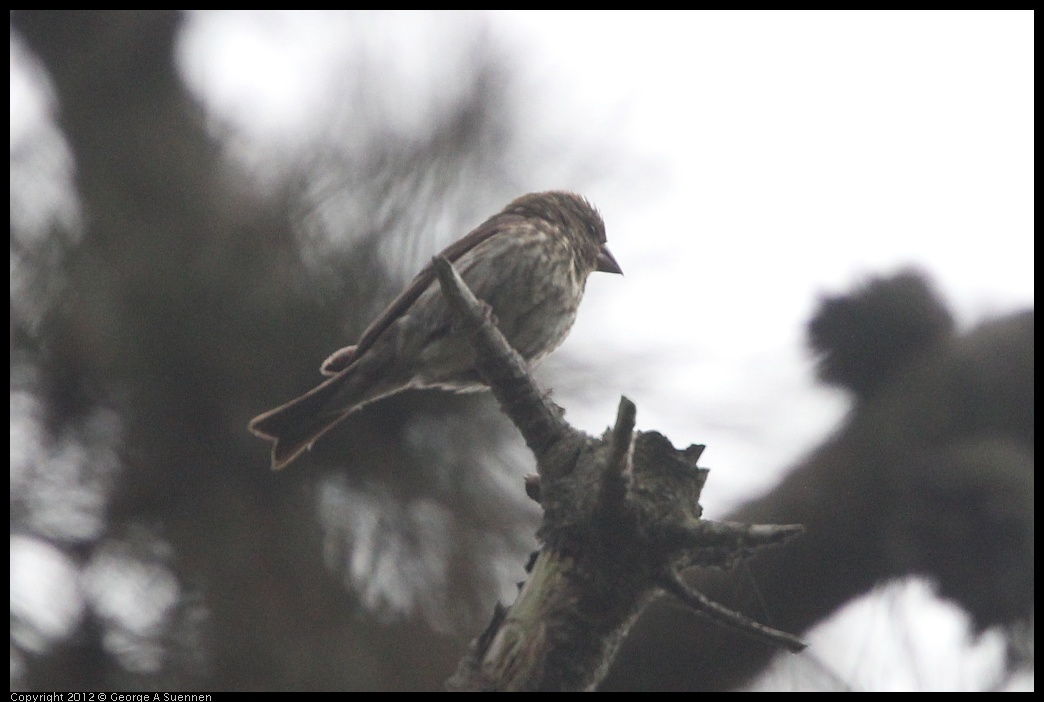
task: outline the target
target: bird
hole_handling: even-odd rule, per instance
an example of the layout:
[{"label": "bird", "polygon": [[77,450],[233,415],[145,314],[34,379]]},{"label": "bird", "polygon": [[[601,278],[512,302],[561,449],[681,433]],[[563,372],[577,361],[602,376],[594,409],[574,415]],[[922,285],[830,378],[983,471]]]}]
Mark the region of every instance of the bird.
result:
[{"label": "bird", "polygon": [[[574,322],[588,276],[595,271],[622,275],[622,270],[607,247],[604,219],[585,197],[565,190],[523,194],[435,257],[450,260],[473,293],[490,307],[494,320],[510,344],[532,367],[563,343]],[[301,396],[254,418],[249,424],[250,432],[272,443],[271,462],[273,471],[283,469],[347,416],[372,402],[408,389],[435,388],[456,392],[472,392],[487,388],[475,367],[475,351],[455,326],[451,310],[440,289],[432,261],[412,281],[363,332],[357,343],[334,352],[323,362],[320,371],[330,378]]]}]

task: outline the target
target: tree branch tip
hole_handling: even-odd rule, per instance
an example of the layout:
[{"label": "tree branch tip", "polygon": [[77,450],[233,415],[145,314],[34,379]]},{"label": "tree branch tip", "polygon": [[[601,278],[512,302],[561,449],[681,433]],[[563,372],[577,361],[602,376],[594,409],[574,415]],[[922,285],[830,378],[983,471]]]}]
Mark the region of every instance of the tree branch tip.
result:
[{"label": "tree branch tip", "polygon": [[530,499],[539,504],[541,501],[541,477],[537,474],[527,474],[524,478],[525,492]]},{"label": "tree branch tip", "polygon": [[695,466],[707,446],[700,444],[692,444],[686,448],[683,453],[687,460],[689,460]]},{"label": "tree branch tip", "polygon": [[432,258],[432,265],[437,274],[443,275],[453,270],[452,264],[444,256],[436,256]]},{"label": "tree branch tip", "polygon": [[451,289],[467,298],[465,291],[470,292],[463,280],[452,264],[444,257],[439,256],[432,259],[432,264],[444,293]]},{"label": "tree branch tip", "polygon": [[617,418],[613,430],[614,436],[630,435],[633,433],[636,420],[636,407],[634,403],[624,396],[621,397],[618,407]]},{"label": "tree branch tip", "polygon": [[661,588],[678,599],[697,613],[721,624],[786,649],[797,654],[807,648],[808,644],[793,634],[762,624],[739,612],[730,609],[712,600],[685,582],[677,572],[669,570],[660,575],[659,582]]},{"label": "tree branch tip", "polygon": [[622,396],[618,407],[618,412],[615,424],[611,431],[611,456],[609,464],[614,474],[621,475],[631,470],[635,438],[634,430],[636,417],[636,406],[628,399]]},{"label": "tree branch tip", "polygon": [[746,525],[745,536],[759,546],[772,545],[777,545],[790,540],[806,532],[805,526],[800,524],[787,524],[783,525],[765,524]]}]

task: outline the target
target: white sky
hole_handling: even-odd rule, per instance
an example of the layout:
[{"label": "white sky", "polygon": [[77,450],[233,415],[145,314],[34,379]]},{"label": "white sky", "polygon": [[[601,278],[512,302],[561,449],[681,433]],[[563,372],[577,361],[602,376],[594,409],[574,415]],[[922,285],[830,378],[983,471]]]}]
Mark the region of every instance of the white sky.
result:
[{"label": "white sky", "polygon": [[[610,245],[626,276],[593,276],[568,349],[618,367],[648,356],[632,381],[560,399],[580,428],[598,432],[612,420],[620,393],[637,401],[639,427],[664,431],[676,444],[707,443],[704,463],[713,469],[706,495],[709,517],[771,483],[778,471],[825,434],[845,408],[840,396],[812,388],[802,331],[819,293],[845,290],[860,277],[914,263],[930,273],[964,324],[1033,303],[1033,16],[1031,12],[769,12],[595,13],[539,11],[488,14],[496,41],[521,61],[533,129],[590,149],[603,142],[653,168],[646,178],[633,165],[585,189],[606,220]],[[187,74],[219,112],[265,142],[301,134],[328,101],[346,35],[344,18],[314,13],[200,14],[183,46]],[[862,603],[821,633],[820,657],[829,658],[858,626],[866,644],[895,648],[895,636],[922,653],[903,657],[860,686],[895,689],[979,686],[944,666],[972,665],[957,618],[912,587],[889,610],[905,630],[882,637],[869,633],[873,604]],[[383,58],[418,91],[441,89],[452,65],[429,61],[434,47],[473,31],[473,15],[444,13],[433,16],[404,13],[387,18]],[[859,675],[839,658],[827,662],[850,681]],[[912,624],[911,608],[934,618],[928,630]],[[16,80],[12,74],[12,141],[16,130]],[[568,182],[545,182],[532,189],[577,187]]]},{"label": "white sky", "polygon": [[[654,387],[609,388],[592,430],[607,422],[616,391],[629,393],[638,403],[640,426],[660,428],[675,440],[707,442],[707,465],[757,474],[779,464],[794,439],[813,440],[841,409],[823,395],[798,394],[809,378],[802,347],[804,326],[819,293],[847,289],[858,277],[914,264],[929,272],[965,322],[1033,303],[1033,27],[1029,13],[696,12],[690,13],[523,13],[492,16],[540,54],[525,63],[536,82],[562,85],[546,121],[583,135],[622,132],[628,149],[662,165],[665,175],[653,184],[612,184],[605,194],[589,192],[606,217],[611,246],[626,271],[624,281],[593,278],[573,343],[605,356],[623,349],[637,353],[673,351]],[[712,425],[692,427],[692,417],[714,418]],[[678,376],[682,359],[688,359],[688,378]]]}]

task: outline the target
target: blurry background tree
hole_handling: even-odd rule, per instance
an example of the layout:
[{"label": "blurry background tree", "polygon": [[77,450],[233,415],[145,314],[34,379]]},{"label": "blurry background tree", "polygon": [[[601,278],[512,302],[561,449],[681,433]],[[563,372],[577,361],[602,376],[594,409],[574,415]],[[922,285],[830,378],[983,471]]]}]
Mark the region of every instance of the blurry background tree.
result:
[{"label": "blurry background tree", "polygon": [[[267,470],[267,447],[245,431],[248,418],[314,384],[321,359],[357,335],[428,257],[519,193],[567,183],[578,189],[604,170],[604,155],[535,141],[516,106],[527,100],[506,59],[474,24],[455,42],[450,22],[431,19],[448,80],[409,101],[390,87],[391,71],[373,51],[384,17],[359,14],[346,23],[343,89],[330,101],[327,129],[292,153],[265,153],[248,166],[235,156],[238,133],[216,119],[184,80],[175,57],[188,18],[173,12],[13,12],[12,54],[50,94],[52,113],[11,146],[11,411],[12,689],[305,689],[438,688],[454,668],[466,642],[485,622],[497,597],[509,597],[539,517],[520,489],[528,458],[490,397],[408,392],[356,415],[289,471],[275,476]],[[708,673],[726,665],[701,649],[700,678],[692,680],[691,650],[663,629],[674,617],[663,610],[640,638],[640,656],[623,659],[612,684],[623,687],[734,684],[738,673]],[[788,606],[771,582],[758,584],[773,608]],[[813,619],[827,615],[838,603],[824,602]],[[650,659],[674,668],[650,673]]]},{"label": "blurry background tree", "polygon": [[12,469],[13,534],[49,544],[84,573],[76,629],[49,640],[13,613],[13,634],[27,687],[60,689],[180,687],[299,688],[435,687],[452,671],[460,650],[458,635],[487,614],[505,565],[520,563],[531,543],[536,510],[525,505],[519,464],[497,449],[505,426],[490,399],[420,392],[379,404],[314,452],[311,468],[275,476],[266,470],[265,446],[244,430],[249,417],[314,382],[323,355],[359,333],[426,257],[519,192],[520,184],[501,156],[515,138],[505,68],[481,39],[460,49],[454,96],[431,107],[430,120],[409,134],[399,133],[380,105],[381,75],[374,67],[348,78],[325,148],[261,186],[222,157],[221,140],[206,131],[205,111],[186,88],[175,63],[175,45],[185,19],[177,13],[20,13],[12,22],[53,87],[60,133],[70,151],[81,216],[78,225],[31,231],[12,222],[12,275],[25,293],[12,296],[12,408],[20,438],[35,445]]}]

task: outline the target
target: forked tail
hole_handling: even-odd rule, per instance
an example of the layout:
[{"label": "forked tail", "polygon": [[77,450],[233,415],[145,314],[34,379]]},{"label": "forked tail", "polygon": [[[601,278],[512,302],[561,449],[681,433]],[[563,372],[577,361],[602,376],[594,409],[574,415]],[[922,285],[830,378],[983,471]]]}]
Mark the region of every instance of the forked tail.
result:
[{"label": "forked tail", "polygon": [[339,407],[331,400],[339,391],[346,377],[337,376],[316,387],[307,393],[281,406],[255,417],[249,424],[250,431],[260,437],[274,442],[272,449],[272,470],[280,470],[311,446],[315,441],[346,417],[354,408]]}]

